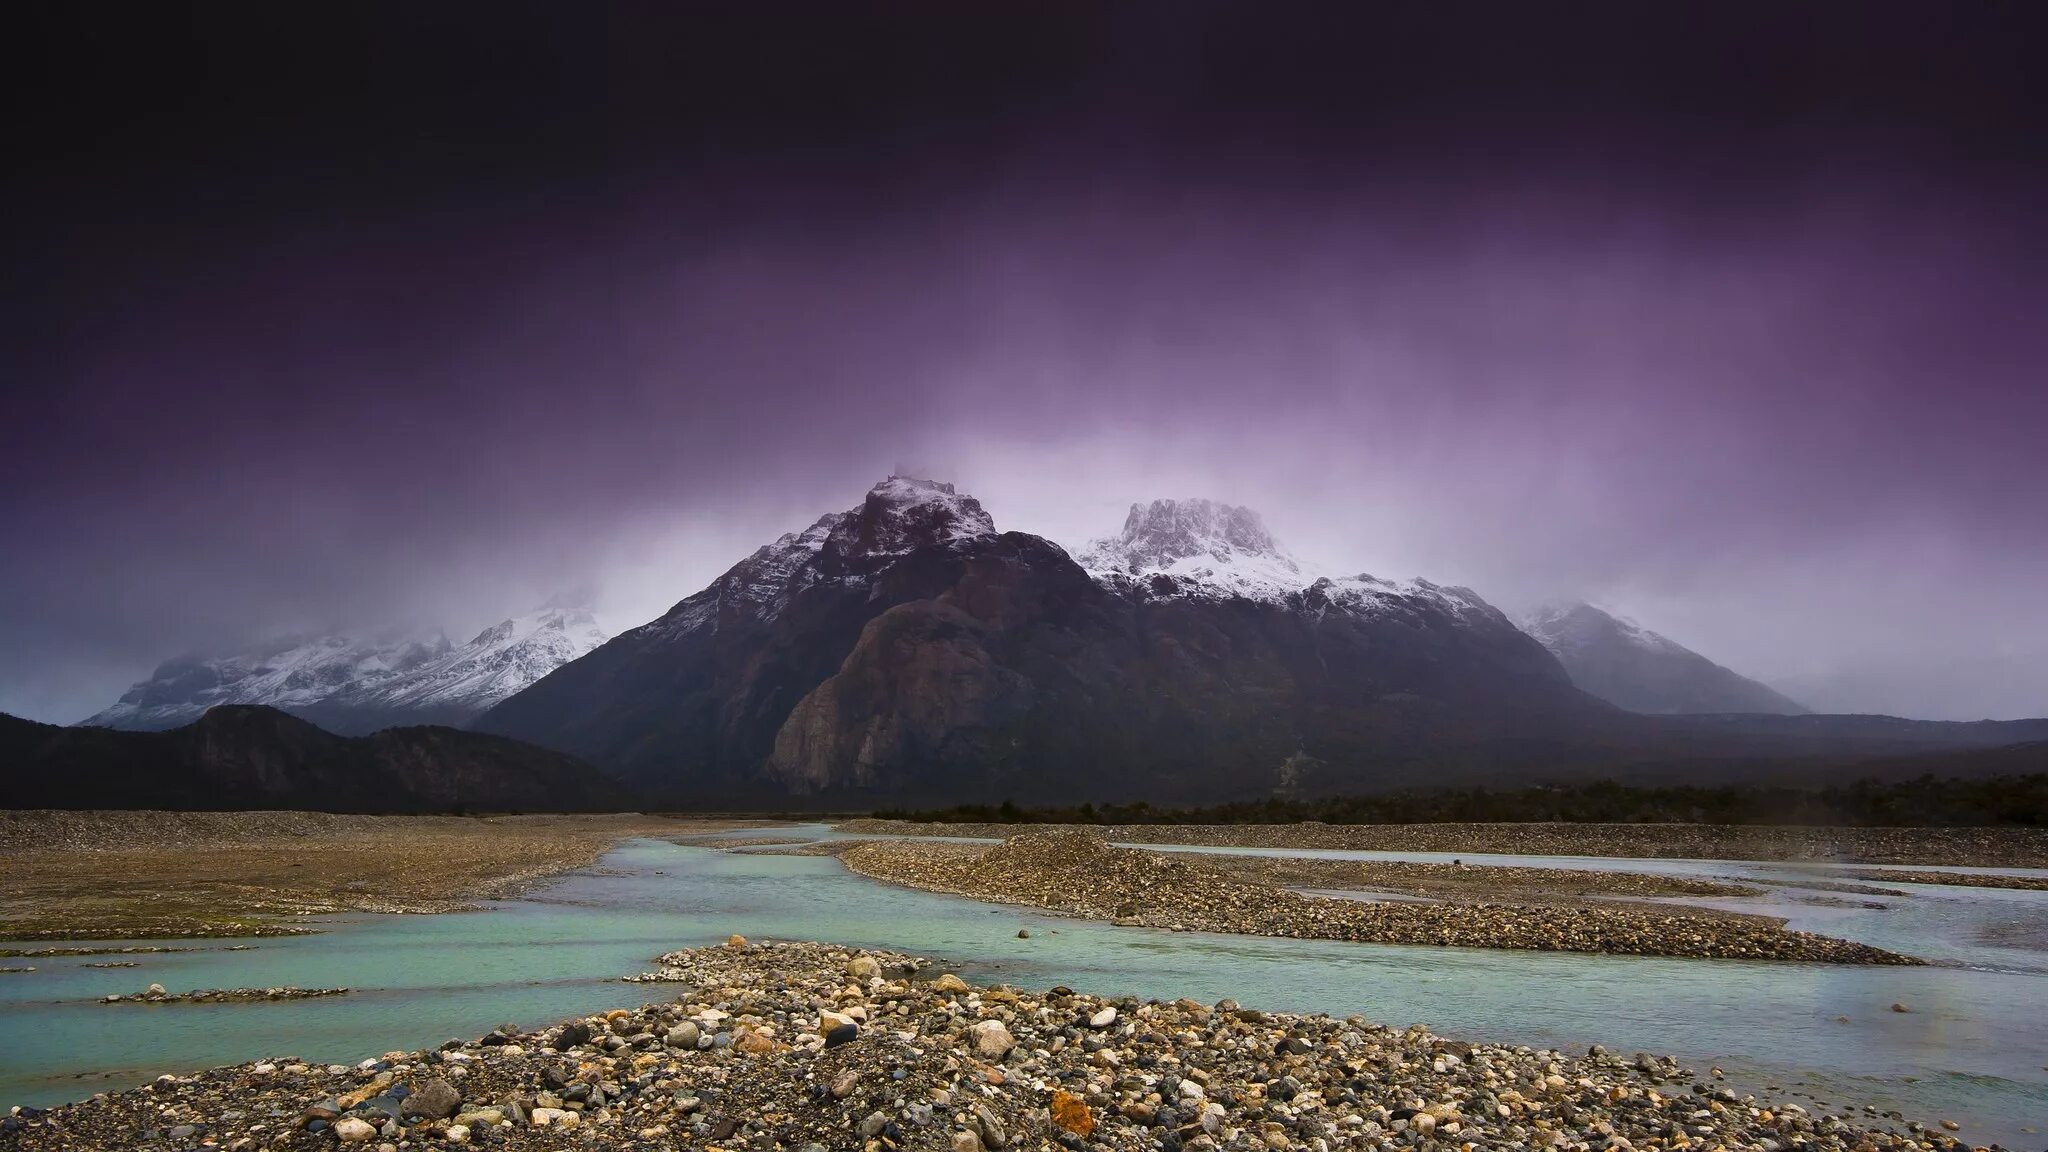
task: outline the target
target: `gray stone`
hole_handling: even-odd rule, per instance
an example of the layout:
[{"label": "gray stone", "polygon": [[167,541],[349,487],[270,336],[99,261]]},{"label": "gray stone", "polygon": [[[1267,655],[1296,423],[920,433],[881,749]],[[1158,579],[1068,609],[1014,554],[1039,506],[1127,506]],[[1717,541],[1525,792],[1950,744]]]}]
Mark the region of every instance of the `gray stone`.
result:
[{"label": "gray stone", "polygon": [[399,1107],[399,1115],[404,1116],[417,1116],[433,1119],[445,1119],[455,1114],[462,1104],[461,1092],[446,1080],[436,1077],[416,1087],[412,1093],[403,1100]]},{"label": "gray stone", "polygon": [[976,1102],[971,1111],[975,1128],[983,1144],[990,1149],[1000,1149],[1006,1146],[1008,1141],[1006,1130],[997,1116],[985,1103]]}]

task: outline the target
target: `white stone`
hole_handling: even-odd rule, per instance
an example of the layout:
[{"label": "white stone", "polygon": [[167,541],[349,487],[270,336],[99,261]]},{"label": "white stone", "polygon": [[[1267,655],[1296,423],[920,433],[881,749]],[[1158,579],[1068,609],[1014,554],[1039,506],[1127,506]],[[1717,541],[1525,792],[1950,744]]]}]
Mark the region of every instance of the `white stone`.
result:
[{"label": "white stone", "polygon": [[537,1127],[574,1127],[579,1121],[579,1114],[572,1110],[560,1109],[536,1108],[531,1114],[532,1124]]}]

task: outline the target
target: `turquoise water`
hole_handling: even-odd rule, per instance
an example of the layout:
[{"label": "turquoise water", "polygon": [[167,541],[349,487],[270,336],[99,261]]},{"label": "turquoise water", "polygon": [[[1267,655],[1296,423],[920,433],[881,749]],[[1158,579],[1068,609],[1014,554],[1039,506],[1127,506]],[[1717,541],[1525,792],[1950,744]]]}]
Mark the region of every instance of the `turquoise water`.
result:
[{"label": "turquoise water", "polygon": [[[944,957],[967,976],[1042,988],[1058,982],[1106,994],[1238,1000],[1268,1008],[1355,1013],[1398,1026],[1419,1022],[1446,1034],[1535,1045],[1671,1053],[1697,1065],[1718,1064],[1741,1084],[1774,1082],[1842,1106],[1878,1105],[1927,1122],[1953,1117],[1968,1140],[2041,1148],[2048,1104],[2048,893],[1913,887],[1882,910],[1812,907],[1783,894],[1730,906],[1774,909],[1803,926],[1905,950],[1942,963],[1928,968],[1839,967],[1381,946],[1158,932],[1070,920],[876,884],[848,874],[835,859],[717,852],[640,839],[532,897],[461,915],[334,917],[323,935],[255,941],[253,948],[136,956],[136,969],[85,969],[85,957],[23,960],[40,971],[0,976],[0,1103],[50,1104],[145,1081],[160,1073],[283,1055],[338,1063],[476,1034],[502,1022],[526,1026],[663,996],[663,986],[618,983],[667,949],[722,940],[728,934],[863,943]],[[251,1005],[100,1005],[96,998],[153,983],[171,988],[345,984],[348,997]],[[1713,862],[1710,870],[1732,876],[1781,867]]]}]

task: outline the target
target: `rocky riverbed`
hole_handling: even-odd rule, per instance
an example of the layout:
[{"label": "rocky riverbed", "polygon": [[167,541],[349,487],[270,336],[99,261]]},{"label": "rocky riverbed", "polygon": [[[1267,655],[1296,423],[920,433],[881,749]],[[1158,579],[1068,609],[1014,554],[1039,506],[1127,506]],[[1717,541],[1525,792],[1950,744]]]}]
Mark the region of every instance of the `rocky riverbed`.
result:
[{"label": "rocky riverbed", "polygon": [[857,835],[938,836],[1001,839],[1033,827],[1087,831],[1117,842],[1368,851],[1790,861],[2048,868],[2048,828],[1877,828],[1679,824],[1504,823],[1369,825],[1292,824],[1280,825],[1030,825],[859,819],[839,824],[841,831]]},{"label": "rocky riverbed", "polygon": [[1919,960],[1854,942],[1785,929],[1780,921],[1751,916],[1701,916],[1641,904],[1380,903],[1315,897],[1243,878],[1191,857],[1111,846],[1089,832],[1033,830],[993,847],[926,841],[868,841],[844,850],[839,857],[850,870],[870,878],[929,890],[1156,928],[1364,942],[1666,956],[1868,964],[1918,964]]},{"label": "rocky riverbed", "polygon": [[663,955],[660,974],[686,987],[675,999],[524,1032],[508,1028],[429,1051],[385,1053],[348,1066],[276,1058],[184,1076],[50,1110],[17,1110],[0,1122],[0,1148],[37,1152],[79,1149],[439,1149],[479,1146],[511,1150],[748,1149],[808,1152],[1073,1148],[1114,1150],[1553,1149],[1586,1152],[1668,1148],[1890,1152],[1962,1149],[1946,1132],[1895,1119],[1817,1115],[1796,1104],[1749,1098],[1653,1055],[1561,1052],[1474,1043],[1350,1019],[1270,1013],[1225,1002],[1110,1000],[1072,991],[977,987],[920,958],[817,944],[748,943],[736,937],[725,946]]}]

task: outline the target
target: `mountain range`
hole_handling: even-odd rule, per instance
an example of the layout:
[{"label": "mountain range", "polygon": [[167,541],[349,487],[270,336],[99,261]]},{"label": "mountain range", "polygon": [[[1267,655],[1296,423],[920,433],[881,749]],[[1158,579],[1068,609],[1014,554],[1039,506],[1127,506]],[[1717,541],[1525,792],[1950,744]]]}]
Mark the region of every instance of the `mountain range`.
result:
[{"label": "mountain range", "polygon": [[301,809],[344,812],[555,811],[615,811],[633,806],[633,796],[615,782],[571,756],[484,734],[434,726],[389,728],[364,737],[341,737],[273,707],[220,704],[192,723],[166,731],[144,732],[46,725],[0,713],[0,808],[139,808],[181,810]]},{"label": "mountain range", "polygon": [[264,705],[291,712],[339,734],[361,734],[396,725],[439,724],[461,726],[563,664],[603,644],[606,636],[588,609],[554,603],[488,627],[464,645],[454,645],[442,634],[365,640],[339,635],[292,639],[236,655],[212,658],[186,657],[165,662],[148,678],[132,686],[117,703],[82,722],[86,725],[135,730],[161,730],[191,723],[217,704]]},{"label": "mountain range", "polygon": [[1089,551],[1103,566],[1093,575],[1056,543],[997,529],[982,505],[945,484],[892,476],[861,502],[762,548],[652,623],[625,633],[490,710],[478,727],[573,752],[652,792],[756,804],[797,795],[822,804],[878,796],[933,798],[1053,791],[1194,796],[1328,785],[1324,765],[1372,759],[1395,767],[1559,728],[1559,718],[1608,710],[1573,687],[1554,657],[1469,590],[1359,578],[1263,584],[1255,597],[1240,594],[1247,571],[1281,567],[1256,517],[1240,509],[1161,502],[1133,511],[1123,536]]},{"label": "mountain range", "polygon": [[1035,535],[1000,531],[982,505],[947,484],[896,476],[874,487],[861,503],[766,545],[654,621],[622,634],[490,709],[476,726],[579,755],[649,793],[701,805],[791,803],[809,807],[1004,798],[1199,800],[1603,774],[1663,780],[1703,771],[1724,778],[1825,770],[1854,758],[2006,743],[2048,735],[2048,722],[1973,727],[1858,717],[1637,715],[1585,691],[1551,650],[1470,589],[1413,580],[1312,574],[1284,550],[1250,510],[1200,500],[1133,505],[1121,532],[1071,553]]},{"label": "mountain range", "polygon": [[1927,766],[1924,755],[2048,739],[2048,721],[1953,723],[1818,714],[1657,634],[1582,603],[1555,607],[1518,624],[1470,589],[1427,581],[1316,573],[1283,548],[1253,510],[1199,499],[1133,504],[1119,532],[1072,550],[1031,534],[1000,531],[980,502],[942,482],[892,475],[850,507],[763,546],[655,620],[607,640],[588,611],[556,605],[495,625],[459,647],[436,635],[369,643],[332,636],[223,659],[170,661],[88,725],[204,730],[220,705],[268,704],[346,735],[435,720],[527,742],[591,764],[637,794],[674,807],[851,807],[1000,800],[1196,802],[1462,784],[1513,784],[1606,776],[1642,782],[1818,779],[1866,764]]}]

